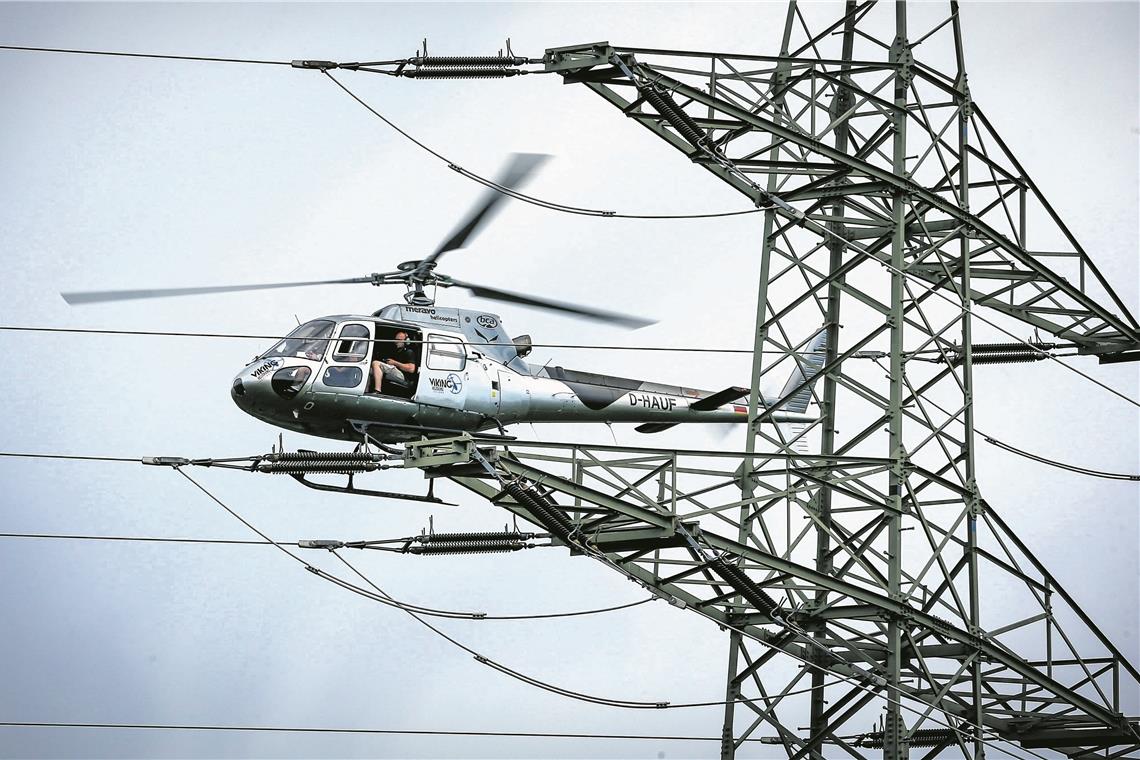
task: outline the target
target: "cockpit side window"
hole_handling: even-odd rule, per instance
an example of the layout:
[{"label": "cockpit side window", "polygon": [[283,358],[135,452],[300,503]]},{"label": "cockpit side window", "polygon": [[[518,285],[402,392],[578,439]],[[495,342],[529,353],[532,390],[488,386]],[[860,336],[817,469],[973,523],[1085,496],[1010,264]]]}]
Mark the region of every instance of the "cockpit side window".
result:
[{"label": "cockpit side window", "polygon": [[305,358],[320,361],[324,356],[335,326],[334,322],[326,320],[313,320],[298,327],[262,357]]},{"label": "cockpit side window", "polygon": [[464,369],[466,361],[466,352],[464,344],[459,339],[437,334],[429,334],[428,339],[427,365],[430,370],[460,371]]},{"label": "cockpit side window", "polygon": [[368,356],[370,347],[369,332],[367,327],[362,324],[346,324],[342,328],[332,356],[333,361],[342,362],[361,362]]}]

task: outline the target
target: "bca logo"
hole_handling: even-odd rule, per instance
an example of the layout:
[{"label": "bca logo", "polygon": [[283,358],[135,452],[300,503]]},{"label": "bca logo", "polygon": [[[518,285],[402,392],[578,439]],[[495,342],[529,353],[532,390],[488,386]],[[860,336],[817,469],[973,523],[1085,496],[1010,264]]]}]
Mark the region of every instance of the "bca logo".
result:
[{"label": "bca logo", "polygon": [[477,324],[482,327],[489,329],[497,327],[498,323],[496,319],[489,315],[479,315],[476,319]]}]

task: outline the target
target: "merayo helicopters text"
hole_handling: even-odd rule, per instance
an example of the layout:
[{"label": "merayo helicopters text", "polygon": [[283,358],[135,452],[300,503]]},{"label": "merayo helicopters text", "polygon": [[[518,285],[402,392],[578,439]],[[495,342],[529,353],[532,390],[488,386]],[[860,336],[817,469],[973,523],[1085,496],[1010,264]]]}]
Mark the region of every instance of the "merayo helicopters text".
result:
[{"label": "merayo helicopters text", "polygon": [[[738,423],[747,420],[747,407],[739,403],[750,391],[734,386],[716,392],[525,362],[531,343],[529,336],[510,338],[498,315],[483,311],[435,306],[434,290],[440,287],[463,287],[478,297],[546,309],[629,327],[645,326],[649,320],[459,281],[435,271],[441,255],[463,247],[510,195],[493,188],[429,258],[402,263],[394,272],[336,280],[190,288],[106,291],[63,294],[70,304],[332,284],[404,284],[406,303],[389,305],[369,315],[334,315],[308,321],[246,366],[231,382],[231,397],[242,411],[280,428],[321,437],[358,442],[394,442],[496,429],[519,423],[570,422],[639,423],[638,432],[657,432],[685,422]],[[815,418],[807,412],[813,382],[823,365],[826,333],[823,329],[805,341],[780,395],[759,398],[769,423],[805,423]],[[546,157],[523,154],[514,156],[495,186],[510,190],[519,187]]]}]

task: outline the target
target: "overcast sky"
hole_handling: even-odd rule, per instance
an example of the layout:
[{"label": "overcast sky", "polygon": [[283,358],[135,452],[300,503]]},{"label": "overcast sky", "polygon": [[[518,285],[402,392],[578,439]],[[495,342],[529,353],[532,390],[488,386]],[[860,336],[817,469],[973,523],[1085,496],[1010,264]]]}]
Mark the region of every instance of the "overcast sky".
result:
[{"label": "overcast sky", "polygon": [[[327,288],[69,308],[59,291],[316,279],[363,275],[430,252],[482,190],[387,129],[319,74],[287,68],[0,52],[0,246],[5,276],[0,325],[277,334],[320,314],[369,313],[399,296],[397,292]],[[720,709],[633,713],[565,700],[505,678],[434,636],[405,615],[334,588],[265,547],[85,542],[0,538],[3,606],[0,721],[163,723],[719,735]],[[0,4],[0,42],[6,44],[265,59],[365,60],[411,56],[425,36],[433,54],[494,54],[509,35],[516,53],[538,57],[545,48],[606,39],[625,45],[776,53],[783,4],[78,5]],[[965,3],[962,12],[972,95],[1135,315],[1138,306],[1138,4]],[[750,346],[760,245],[760,217],[658,222],[573,217],[515,203],[466,251],[449,255],[444,270],[453,277],[655,317],[661,323],[633,334],[520,309],[495,306],[510,330],[547,343]],[[241,413],[228,398],[232,375],[270,342],[1,332],[7,382],[0,451],[122,456],[234,456],[268,452],[278,431]],[[585,90],[540,75],[499,82],[418,82],[344,73],[344,80],[394,121],[459,165],[490,175],[511,151],[553,155],[530,191],[570,205],[654,213],[740,209],[744,201]],[[445,622],[440,628],[511,667],[569,688],[624,699],[680,702],[722,699],[727,636],[702,618],[656,603],[606,615],[555,622]],[[979,443],[981,491],[1125,653],[1138,660],[1139,501],[1135,483],[1091,479],[1044,467]],[[256,537],[174,472],[138,465],[1,459],[0,531],[247,539]],[[695,757],[711,755],[716,744],[528,739],[149,732],[0,728],[3,756],[260,757]],[[553,549],[482,557],[351,557],[396,597],[426,605],[504,614],[582,609],[639,600],[644,592],[598,565]],[[998,438],[1074,464],[1120,472],[1140,469],[1137,408],[1045,361],[978,371],[977,425]],[[437,487],[457,508],[319,494],[270,476],[199,470],[189,473],[272,538],[374,539],[416,534],[433,514],[437,530],[496,530],[506,514],[446,483]],[[537,349],[532,360],[703,387],[747,382],[748,358]],[[649,445],[629,427],[522,428],[521,437]],[[1133,399],[1140,396],[1137,366],[1072,363]],[[739,446],[741,437],[685,427],[654,440],[687,448]],[[423,489],[416,473],[395,473],[375,487]],[[338,446],[287,434],[289,448]],[[751,746],[743,757],[773,757],[769,747]],[[449,306],[480,303],[448,293]]]}]

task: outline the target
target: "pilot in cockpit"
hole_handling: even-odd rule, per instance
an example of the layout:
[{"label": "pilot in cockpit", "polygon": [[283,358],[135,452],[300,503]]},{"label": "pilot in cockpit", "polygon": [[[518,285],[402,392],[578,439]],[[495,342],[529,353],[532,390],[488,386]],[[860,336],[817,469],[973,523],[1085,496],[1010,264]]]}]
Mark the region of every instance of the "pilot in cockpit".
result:
[{"label": "pilot in cockpit", "polygon": [[412,388],[415,383],[415,376],[417,369],[415,352],[407,345],[408,335],[407,331],[400,330],[395,333],[394,338],[392,355],[384,360],[374,360],[371,364],[373,375],[374,386],[377,392],[381,391],[382,383],[386,380],[391,385],[402,390]]}]

